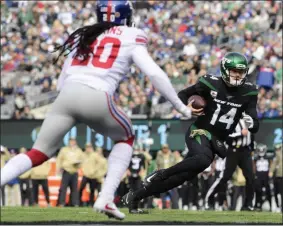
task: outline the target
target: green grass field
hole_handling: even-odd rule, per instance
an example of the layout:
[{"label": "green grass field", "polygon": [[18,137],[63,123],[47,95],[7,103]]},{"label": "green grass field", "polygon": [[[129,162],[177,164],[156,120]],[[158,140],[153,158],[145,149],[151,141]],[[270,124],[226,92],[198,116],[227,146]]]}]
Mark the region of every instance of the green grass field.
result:
[{"label": "green grass field", "polygon": [[[119,221],[111,219],[101,214],[93,212],[91,208],[49,208],[27,207],[1,207],[1,224],[10,223],[37,223],[35,224],[46,223],[59,222],[67,224],[68,223],[94,223],[105,222],[118,224],[129,223],[137,224],[148,223],[155,223],[159,222],[159,224],[172,223],[178,224],[179,223],[238,223],[242,224],[261,223],[265,223],[282,224],[282,213],[256,212],[236,212],[226,211],[222,212],[208,211],[193,211],[171,210],[151,210],[149,215],[131,215],[127,214],[125,221]],[[127,209],[122,209],[123,213],[127,213]]]}]

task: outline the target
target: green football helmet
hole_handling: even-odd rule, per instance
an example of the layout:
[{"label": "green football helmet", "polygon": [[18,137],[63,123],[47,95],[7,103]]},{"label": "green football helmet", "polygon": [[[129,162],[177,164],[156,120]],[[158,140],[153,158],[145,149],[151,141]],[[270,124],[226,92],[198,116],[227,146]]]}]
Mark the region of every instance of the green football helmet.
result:
[{"label": "green football helmet", "polygon": [[[220,68],[222,78],[227,85],[231,87],[241,86],[245,82],[247,74],[249,69],[248,66],[248,62],[245,56],[239,53],[235,52],[229,52],[222,58]],[[234,74],[235,73],[239,75],[235,79]],[[233,71],[233,75],[231,77],[231,70]]]}]

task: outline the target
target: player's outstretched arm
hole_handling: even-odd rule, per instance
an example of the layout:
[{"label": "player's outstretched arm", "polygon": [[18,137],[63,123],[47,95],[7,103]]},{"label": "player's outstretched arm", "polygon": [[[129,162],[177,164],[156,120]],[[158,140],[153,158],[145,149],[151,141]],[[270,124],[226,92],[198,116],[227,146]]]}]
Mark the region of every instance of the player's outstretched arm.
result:
[{"label": "player's outstretched arm", "polygon": [[196,87],[196,85],[191,85],[193,86],[190,86],[182,90],[178,93],[178,96],[183,103],[187,105],[188,103],[188,99],[193,95],[198,94]]},{"label": "player's outstretched arm", "polygon": [[189,118],[191,118],[191,112],[189,108],[185,105],[182,102],[178,97],[168,77],[164,71],[155,63],[144,46],[137,46],[133,51],[133,60],[135,64],[139,67],[144,74],[148,76],[151,81],[156,89],[169,101],[171,102],[175,109],[181,113],[185,116]]}]

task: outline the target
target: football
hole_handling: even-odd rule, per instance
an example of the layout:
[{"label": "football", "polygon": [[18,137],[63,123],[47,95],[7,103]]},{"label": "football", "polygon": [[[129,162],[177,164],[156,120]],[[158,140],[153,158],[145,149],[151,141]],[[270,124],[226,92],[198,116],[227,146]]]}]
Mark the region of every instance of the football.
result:
[{"label": "football", "polygon": [[203,99],[204,98],[198,95],[193,95],[189,98],[188,103],[189,103],[193,100],[195,101],[192,103],[192,107],[196,109],[204,108],[206,105],[206,101]]}]

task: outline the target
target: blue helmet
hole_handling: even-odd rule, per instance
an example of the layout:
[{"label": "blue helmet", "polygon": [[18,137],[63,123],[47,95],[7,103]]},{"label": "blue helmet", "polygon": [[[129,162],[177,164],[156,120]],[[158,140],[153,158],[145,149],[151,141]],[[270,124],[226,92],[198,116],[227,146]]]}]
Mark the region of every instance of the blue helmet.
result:
[{"label": "blue helmet", "polygon": [[132,23],[132,16],[134,9],[131,1],[125,0],[115,1],[117,0],[98,0],[97,3],[96,9],[97,13],[97,20],[99,23],[104,22],[111,22],[120,25],[126,25],[130,26]]}]

